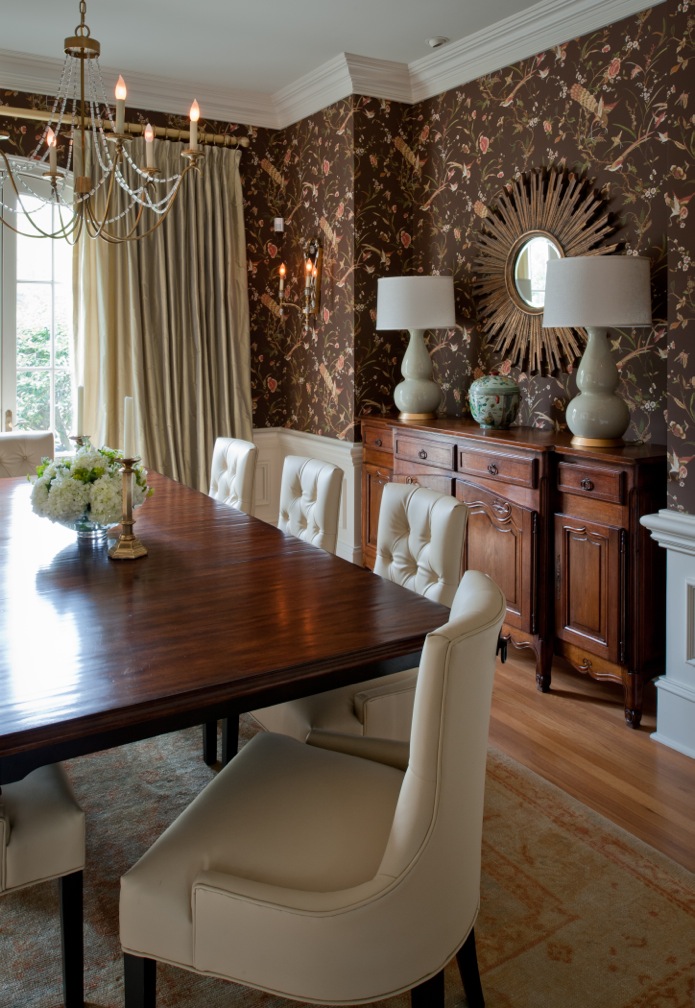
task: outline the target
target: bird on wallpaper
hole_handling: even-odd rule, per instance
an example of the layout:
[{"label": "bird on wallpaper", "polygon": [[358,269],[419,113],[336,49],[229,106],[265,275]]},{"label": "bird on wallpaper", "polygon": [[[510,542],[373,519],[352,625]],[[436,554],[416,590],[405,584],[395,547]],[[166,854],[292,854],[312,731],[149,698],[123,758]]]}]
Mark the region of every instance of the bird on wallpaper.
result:
[{"label": "bird on wallpaper", "polygon": [[605,127],[608,123],[608,113],[615,108],[617,103],[605,104],[602,97],[598,101],[583,85],[577,84],[573,84],[570,90],[570,95],[572,99],[576,101],[585,109],[593,114],[596,121],[600,123]]}]

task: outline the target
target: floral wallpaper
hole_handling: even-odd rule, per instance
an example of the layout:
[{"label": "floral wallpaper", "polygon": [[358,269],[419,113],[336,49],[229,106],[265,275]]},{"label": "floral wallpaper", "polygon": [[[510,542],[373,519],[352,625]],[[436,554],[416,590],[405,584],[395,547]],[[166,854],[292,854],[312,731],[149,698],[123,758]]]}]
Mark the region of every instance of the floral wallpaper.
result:
[{"label": "floral wallpaper", "polygon": [[[383,274],[443,272],[455,276],[457,328],[428,335],[436,376],[444,390],[443,411],[450,415],[465,415],[470,380],[493,369],[514,375],[523,390],[518,423],[563,428],[565,404],[575,391],[574,372],[525,373],[491,350],[477,315],[474,289],[476,241],[505,184],[531,169],[554,165],[583,175],[603,193],[614,217],[620,252],[649,256],[652,266],[653,327],[613,332],[613,350],[622,376],[619,390],[631,408],[628,438],[667,444],[669,465],[668,506],[695,514],[695,361],[691,354],[694,312],[692,180],[695,95],[691,95],[694,17],[688,0],[670,0],[654,8],[412,106],[355,95],[279,132],[221,123],[200,123],[203,130],[248,134],[252,143],[242,156],[251,317],[252,383],[255,427],[284,426],[348,440],[358,437],[358,418],[364,412],[390,411],[407,335],[375,331],[376,279]],[[303,315],[303,246],[315,235],[322,242],[324,261],[320,308],[315,318]],[[14,149],[32,151],[37,127],[7,121]],[[44,98],[0,94],[0,101],[40,105]],[[279,265],[288,269],[282,303],[279,297]],[[182,125],[173,117],[151,115],[156,125]],[[284,217],[285,233],[274,232],[273,218]]]},{"label": "floral wallpaper", "polygon": [[[621,376],[619,391],[631,408],[631,425],[625,437],[669,445],[669,506],[695,512],[695,476],[688,482],[688,466],[695,454],[695,370],[690,362],[687,329],[693,318],[693,224],[687,208],[692,195],[693,118],[687,61],[693,57],[693,18],[686,3],[671,2],[555,48],[412,107],[359,96],[328,109],[282,134],[277,153],[294,161],[307,212],[334,223],[335,197],[324,205],[321,148],[333,150],[332,171],[342,176],[347,205],[354,216],[354,248],[340,247],[341,274],[352,270],[352,290],[331,293],[331,279],[324,283],[324,303],[332,315],[333,361],[350,359],[354,372],[354,414],[340,417],[340,426],[312,411],[286,418],[290,426],[350,438],[350,422],[366,411],[389,411],[405,344],[405,334],[375,331],[376,277],[404,272],[450,272],[455,278],[458,327],[428,336],[436,375],[444,390],[443,411],[450,416],[467,413],[466,391],[472,379],[493,369],[514,375],[523,390],[518,423],[563,428],[565,406],[576,390],[574,367],[565,373],[525,373],[493,353],[477,317],[473,285],[475,247],[481,226],[506,182],[534,168],[556,165],[588,177],[604,195],[615,220],[619,252],[649,256],[652,264],[653,327],[613,331],[613,349]],[[256,423],[275,423],[267,412],[268,394],[255,374]],[[304,160],[295,162],[307,131],[316,137]],[[322,342],[319,334],[304,342],[308,355]],[[329,358],[304,367],[307,373],[323,363],[334,382]],[[265,345],[261,330],[268,320],[259,320],[257,347]],[[353,146],[339,144],[350,127]],[[277,374],[289,377],[276,355]],[[334,158],[344,157],[340,170]],[[301,369],[295,360],[289,372]]]}]

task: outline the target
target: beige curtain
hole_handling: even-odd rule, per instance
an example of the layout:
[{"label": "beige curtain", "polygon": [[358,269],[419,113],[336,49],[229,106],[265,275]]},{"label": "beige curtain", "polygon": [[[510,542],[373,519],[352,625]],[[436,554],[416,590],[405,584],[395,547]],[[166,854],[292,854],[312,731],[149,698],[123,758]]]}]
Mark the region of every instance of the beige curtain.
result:
[{"label": "beige curtain", "polygon": [[[206,146],[201,176],[187,176],[165,223],[150,237],[118,246],[83,236],[76,248],[75,290],[77,379],[85,387],[84,424],[93,441],[118,447],[122,444],[123,400],[127,394],[135,398],[140,453],[146,466],[205,491],[208,487],[212,449],[216,436],[252,437],[249,320],[242,196],[239,172],[240,151]],[[156,162],[165,178],[179,171],[184,144],[156,140]],[[138,138],[129,145],[134,159],[144,165],[144,141]]]}]

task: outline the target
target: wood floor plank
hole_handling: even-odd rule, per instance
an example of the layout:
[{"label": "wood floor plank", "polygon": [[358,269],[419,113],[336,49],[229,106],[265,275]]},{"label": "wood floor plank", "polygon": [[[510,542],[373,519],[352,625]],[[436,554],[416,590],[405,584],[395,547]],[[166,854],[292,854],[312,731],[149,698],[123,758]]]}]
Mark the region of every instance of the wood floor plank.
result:
[{"label": "wood floor plank", "polygon": [[640,729],[630,729],[624,722],[622,688],[611,683],[600,683],[577,673],[560,658],[553,664],[551,692],[542,695],[535,687],[535,667],[530,655],[511,649],[506,664],[498,662],[490,728],[490,743],[629,832],[695,873],[695,761],[651,738],[656,726],[656,688],[649,683],[645,690],[645,708]]}]

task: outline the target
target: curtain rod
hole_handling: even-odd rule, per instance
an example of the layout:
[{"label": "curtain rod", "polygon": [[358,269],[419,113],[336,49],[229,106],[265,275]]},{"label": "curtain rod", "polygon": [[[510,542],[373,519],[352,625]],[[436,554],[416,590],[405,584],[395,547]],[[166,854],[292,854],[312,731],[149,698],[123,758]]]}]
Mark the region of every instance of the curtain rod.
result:
[{"label": "curtain rod", "polygon": [[[24,119],[39,122],[49,122],[53,117],[51,113],[33,109],[24,109],[0,105],[0,118]],[[246,148],[250,145],[250,139],[245,136],[237,137],[232,135],[204,133],[198,132],[198,143],[221,146],[238,146]],[[190,135],[188,131],[166,127],[152,126],[155,136],[170,140],[188,140]],[[124,132],[140,136],[144,131],[144,126],[138,123],[125,123]],[[72,117],[69,121],[74,125],[76,122]]]}]

